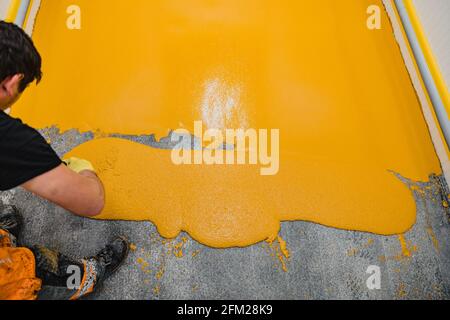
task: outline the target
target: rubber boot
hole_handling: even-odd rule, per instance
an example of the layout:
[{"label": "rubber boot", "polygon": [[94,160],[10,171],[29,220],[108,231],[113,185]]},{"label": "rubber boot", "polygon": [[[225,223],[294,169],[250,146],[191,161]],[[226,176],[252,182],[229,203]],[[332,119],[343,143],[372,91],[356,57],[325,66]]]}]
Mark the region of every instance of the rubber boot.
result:
[{"label": "rubber boot", "polygon": [[72,296],[71,300],[76,300],[93,292],[97,288],[102,285],[104,280],[111,276],[122,264],[128,255],[129,249],[129,244],[125,237],[119,237],[109,244],[95,256],[83,260],[84,268],[84,273],[79,290]]}]

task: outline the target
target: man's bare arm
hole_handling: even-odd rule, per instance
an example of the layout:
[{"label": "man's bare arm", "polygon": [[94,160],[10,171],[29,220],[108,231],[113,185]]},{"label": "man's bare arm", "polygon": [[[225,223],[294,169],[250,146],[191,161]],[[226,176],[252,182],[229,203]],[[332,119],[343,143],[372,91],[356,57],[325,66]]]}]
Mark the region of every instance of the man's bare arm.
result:
[{"label": "man's bare arm", "polygon": [[100,180],[93,171],[85,170],[78,174],[67,167],[63,164],[56,168],[33,179],[22,185],[23,188],[62,207],[71,212],[77,215],[91,217],[95,216],[100,214],[104,207],[105,202],[104,189]]}]

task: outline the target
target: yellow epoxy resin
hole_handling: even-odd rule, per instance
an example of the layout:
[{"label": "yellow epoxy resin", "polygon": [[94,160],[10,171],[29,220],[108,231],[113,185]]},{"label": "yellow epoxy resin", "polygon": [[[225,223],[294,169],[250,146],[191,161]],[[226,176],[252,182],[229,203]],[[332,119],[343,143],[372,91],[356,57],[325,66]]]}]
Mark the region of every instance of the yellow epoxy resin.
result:
[{"label": "yellow epoxy resin", "polygon": [[[43,0],[33,37],[44,59],[44,78],[39,87],[30,89],[16,108],[15,115],[37,128],[56,125],[63,130],[74,128],[111,133],[166,135],[169,130],[183,127],[192,131],[195,120],[203,121],[205,128],[229,128],[280,129],[280,172],[274,176],[260,176],[259,166],[245,165],[173,165],[169,150],[158,150],[121,139],[99,139],[76,148],[70,154],[91,160],[98,169],[107,189],[107,205],[101,219],[153,220],[164,237],[175,237],[182,229],[204,244],[216,247],[244,246],[276,236],[282,220],[306,220],[334,227],[385,234],[403,233],[415,222],[415,202],[409,190],[389,169],[413,180],[427,180],[429,174],[441,172],[419,104],[381,1],[334,1],[195,0],[75,1],[81,10],[81,30],[66,29],[66,8],[74,2]],[[378,3],[382,11],[382,30],[371,30],[366,27],[367,6]]]}]

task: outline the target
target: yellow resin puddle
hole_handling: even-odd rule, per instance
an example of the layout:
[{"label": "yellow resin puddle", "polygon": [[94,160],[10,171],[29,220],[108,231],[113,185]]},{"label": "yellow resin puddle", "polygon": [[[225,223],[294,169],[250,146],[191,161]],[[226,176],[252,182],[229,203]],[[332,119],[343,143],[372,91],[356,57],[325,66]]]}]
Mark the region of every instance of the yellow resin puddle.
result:
[{"label": "yellow resin puddle", "polygon": [[[260,176],[258,166],[194,165],[176,166],[171,162],[170,151],[155,149],[125,140],[106,138],[86,143],[72,151],[72,155],[90,159],[98,169],[107,189],[107,206],[101,219],[149,220],[155,223],[163,236],[171,238],[183,230],[202,243],[216,247],[245,246],[263,240],[276,238],[282,220],[306,220],[338,228],[366,231],[382,234],[398,234],[407,231],[415,222],[415,202],[409,190],[390,170],[410,179],[425,181],[430,173],[440,174],[441,170],[415,93],[381,1],[371,0],[346,1],[176,0],[136,0],[132,2],[103,0],[76,0],[81,10],[81,30],[70,30],[66,27],[67,7],[75,3],[70,0],[43,0],[34,34],[36,44],[43,56],[44,78],[40,86],[28,89],[13,114],[38,129],[55,125],[63,131],[74,128],[84,131],[138,135],[155,133],[163,137],[171,130],[183,127],[192,132],[194,121],[201,120],[206,128],[280,129],[280,172],[274,176]],[[367,29],[367,8],[374,4],[381,8],[382,30]]]},{"label": "yellow resin puddle", "polygon": [[342,163],[317,159],[313,161],[303,158],[300,153],[282,153],[281,158],[282,165],[278,174],[274,176],[261,176],[257,166],[247,165],[174,165],[171,160],[171,151],[155,149],[130,141],[113,138],[102,138],[85,143],[71,151],[67,156],[78,156],[92,161],[105,185],[107,205],[100,219],[148,220],[154,222],[163,237],[174,238],[183,230],[200,242],[215,247],[247,246],[268,239],[274,239],[278,233],[281,221],[292,220],[306,220],[338,228],[365,231],[381,234],[395,234],[405,232],[415,223],[415,202],[408,188],[395,175],[375,166]]}]

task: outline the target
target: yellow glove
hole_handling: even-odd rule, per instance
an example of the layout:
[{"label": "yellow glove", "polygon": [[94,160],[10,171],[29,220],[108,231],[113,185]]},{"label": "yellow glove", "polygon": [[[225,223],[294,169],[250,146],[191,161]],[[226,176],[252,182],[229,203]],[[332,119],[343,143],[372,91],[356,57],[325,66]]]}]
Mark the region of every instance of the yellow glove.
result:
[{"label": "yellow glove", "polygon": [[64,160],[62,161],[66,164],[68,168],[77,173],[87,170],[95,172],[95,170],[93,166],[89,161],[83,159],[75,158],[77,157],[73,157]]}]

